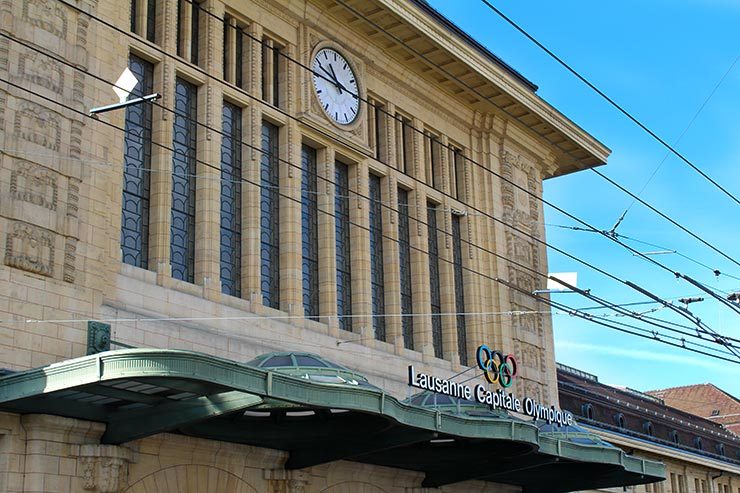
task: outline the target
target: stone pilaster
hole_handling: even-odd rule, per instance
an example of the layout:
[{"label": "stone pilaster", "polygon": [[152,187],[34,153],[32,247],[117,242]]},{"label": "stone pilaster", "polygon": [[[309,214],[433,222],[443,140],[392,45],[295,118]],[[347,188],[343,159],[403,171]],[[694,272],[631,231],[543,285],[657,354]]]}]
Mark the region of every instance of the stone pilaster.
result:
[{"label": "stone pilaster", "polygon": [[301,136],[297,123],[292,120],[280,129],[280,180],[279,184],[280,202],[280,309],[293,315],[303,315],[302,294],[302,257],[301,224]]},{"label": "stone pilaster", "polygon": [[414,341],[414,349],[420,352],[426,357],[434,357],[434,352],[432,342],[432,327],[430,301],[430,292],[428,244],[428,232],[427,228],[428,216],[428,211],[426,203],[426,193],[420,188],[409,193],[410,233],[410,246],[411,260],[413,313],[418,314],[413,317]]},{"label": "stone pilaster", "polygon": [[[172,183],[172,152],[168,149],[172,146],[173,134],[173,122],[172,113],[156,105],[153,109],[153,121],[152,140],[163,145],[152,145],[152,170],[150,178],[150,226],[149,269],[155,271],[160,276],[171,276],[170,259],[170,233],[171,215],[170,211],[172,203],[171,191]],[[173,62],[169,59],[154,66],[154,87],[160,87],[163,95],[162,106],[171,107],[174,98],[175,70]]]},{"label": "stone pilaster", "polygon": [[241,254],[242,276],[242,296],[250,300],[252,304],[258,306],[262,304],[262,298],[260,288],[260,267],[261,263],[260,248],[260,166],[263,153],[259,150],[261,146],[262,112],[259,104],[252,104],[243,111],[243,121],[246,132],[245,139],[249,146],[243,148],[242,218],[242,249]]},{"label": "stone pilaster", "polygon": [[374,337],[370,315],[372,313],[369,236],[369,206],[367,198],[369,193],[369,170],[366,160],[350,168],[350,239],[352,255],[351,260],[352,284],[352,312],[354,316],[352,324],[353,331],[360,332],[365,342],[372,342]]},{"label": "stone pilaster", "polygon": [[202,285],[206,296],[212,298],[214,294],[220,292],[220,195],[221,191],[220,152],[222,123],[221,119],[222,97],[220,85],[209,79],[199,90],[198,105],[199,121],[208,121],[208,128],[202,126],[198,127],[196,192],[195,243],[195,283]]},{"label": "stone pilaster", "polygon": [[319,309],[321,320],[333,329],[338,327],[336,316],[337,306],[337,296],[336,281],[337,277],[336,256],[336,247],[335,200],[336,191],[335,180],[335,150],[331,147],[319,150],[317,158],[318,184],[318,223],[319,237],[323,241],[319,241]]}]

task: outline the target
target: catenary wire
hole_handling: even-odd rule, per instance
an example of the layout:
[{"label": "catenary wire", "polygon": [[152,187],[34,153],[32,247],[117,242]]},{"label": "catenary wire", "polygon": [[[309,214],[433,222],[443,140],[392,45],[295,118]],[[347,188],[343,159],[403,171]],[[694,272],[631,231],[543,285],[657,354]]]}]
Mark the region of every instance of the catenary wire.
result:
[{"label": "catenary wire", "polygon": [[[634,333],[617,327],[616,329],[622,332],[630,333],[661,342],[677,347],[684,347],[685,349],[709,355],[710,354],[703,351],[693,349],[688,347],[684,344],[679,346],[677,343],[671,343],[663,339],[678,339],[678,338],[655,331],[642,328],[639,328],[622,323],[618,323],[615,325],[626,325],[635,329],[648,333],[653,334],[653,337],[649,337],[643,334]],[[568,314],[578,316],[587,320],[598,320],[598,318],[590,314],[583,314],[564,304],[558,304],[556,305],[551,305],[567,312]],[[34,95],[38,97],[57,104],[69,110],[83,115],[89,118],[93,117],[73,108],[39,94]],[[467,269],[466,269],[483,277],[492,281],[502,283],[510,287],[513,286],[509,283],[487,275]],[[7,80],[0,78],[0,81],[18,89],[30,92],[30,90]],[[119,130],[125,132],[125,130],[111,123],[98,120],[98,122]],[[602,322],[597,323],[607,327],[616,328],[613,325]],[[169,149],[161,143],[153,142],[152,143],[164,148]],[[703,345],[696,343],[688,343],[701,347]],[[722,359],[728,359],[722,356],[713,356]],[[325,211],[320,211],[330,215],[332,215]],[[721,352],[715,348],[713,350],[717,352]],[[292,197],[285,197],[294,200]],[[535,296],[535,300],[540,298]],[[441,258],[438,260],[447,260]],[[518,287],[517,290],[522,291]],[[354,224],[356,226],[363,227],[358,225]]]},{"label": "catenary wire", "polygon": [[[580,259],[576,258],[571,255],[570,255],[565,252],[561,251],[564,255],[568,255],[569,256],[575,260],[579,261],[579,262],[583,263],[584,262]],[[196,121],[196,123],[206,127],[213,131],[220,133],[219,131],[211,128],[201,123]],[[102,21],[100,22],[106,23],[94,16],[90,16],[97,20]],[[123,34],[125,34],[129,36],[131,36],[131,33],[123,32]],[[163,108],[174,113],[174,110],[168,109],[170,108]],[[531,237],[531,235],[529,235],[525,232],[519,231],[522,232],[524,234],[526,234]],[[476,245],[472,245],[478,248],[482,248]],[[509,259],[504,259],[506,260],[510,262],[512,261]],[[94,77],[97,77],[92,74],[88,74]],[[259,151],[263,152],[265,152],[260,149],[258,149]],[[165,53],[166,55],[173,56],[166,53]],[[537,273],[538,275],[542,275],[541,273]],[[537,238],[532,237],[532,238],[537,240]],[[113,28],[119,30],[113,26],[112,26]],[[550,246],[551,248],[555,248],[549,245],[547,246]],[[107,81],[105,82],[109,83],[111,82]],[[247,145],[249,144],[246,144],[242,142],[243,144]],[[159,105],[157,105],[161,107],[163,106]],[[191,118],[187,117],[185,117],[189,119]],[[207,165],[209,164],[205,163],[203,163]],[[594,266],[590,266],[593,268],[594,268]],[[603,272],[605,273],[605,271],[600,271]],[[66,3],[64,2],[62,1],[62,3]],[[495,219],[497,218],[493,218],[491,219]],[[488,253],[492,253],[494,252],[490,252]],[[543,244],[547,245],[546,243]],[[557,248],[554,249],[558,250]],[[609,275],[607,272],[606,274]],[[251,94],[250,97],[252,97]],[[212,164],[211,167],[213,167]],[[598,267],[597,270],[599,270]],[[651,260],[653,259],[648,259]],[[90,15],[89,13],[88,15]],[[289,114],[288,116],[290,116]],[[293,166],[295,166],[294,164]],[[258,184],[257,186],[259,186]],[[506,224],[505,222],[504,224]],[[516,229],[515,227],[514,229]],[[589,263],[588,265],[590,265]],[[613,275],[612,277],[614,277]]]},{"label": "catenary wire", "polygon": [[[174,111],[169,109],[170,108],[163,108],[165,109],[173,112],[174,114]],[[195,122],[197,123],[204,126],[206,126],[199,122]],[[215,131],[219,132],[218,131],[214,129],[210,129]],[[537,273],[538,275],[542,275],[543,274]],[[509,259],[505,259],[505,260],[510,261]],[[109,83],[111,82],[107,81],[105,82]],[[91,76],[93,75],[91,74],[90,74]],[[162,106],[160,105],[159,105],[160,107]],[[563,252],[564,254],[566,253],[564,252]],[[244,144],[243,141],[242,143]],[[488,252],[491,253],[493,252]],[[264,152],[263,150],[262,152]],[[578,260],[580,260],[579,258]],[[260,150],[261,152],[261,149]]]},{"label": "catenary wire", "polygon": [[[732,70],[740,58],[739,54],[730,65],[694,114],[689,122],[673,144],[674,147],[678,145],[688,131]],[[671,151],[667,151],[647,180],[637,193],[636,196],[641,196],[663,165],[667,159],[671,155]],[[620,216],[610,231],[616,232],[617,228],[621,225],[628,213],[637,202],[634,198]]]},{"label": "catenary wire", "polygon": [[489,0],[481,0],[485,5],[550,56],[609,103],[615,108],[657,141],[686,164],[730,198],[740,206],[740,200],[709,176],[681,153],[635,117],[623,107],[598,88],[533,36],[492,4]]},{"label": "catenary wire", "polygon": [[[397,36],[390,33],[375,22],[365,16],[352,7],[347,4],[342,0],[336,0],[355,15],[363,19],[377,29],[383,32],[393,40],[403,45],[414,53],[415,55],[433,65],[436,66],[427,56],[410,46]],[[471,91],[483,99],[490,102],[514,118],[505,108],[499,105],[489,97],[487,97],[458,77],[442,67],[438,67],[442,72],[456,80]],[[740,263],[715,247],[709,244],[698,236],[679,224],[673,220],[670,220],[673,224],[678,226],[693,237],[697,239],[740,267]],[[554,206],[543,199],[535,196],[535,198],[542,201],[567,216],[571,217],[568,213],[559,208]],[[492,170],[482,167],[486,171],[498,177],[502,180],[509,181],[501,176]],[[471,162],[480,167],[481,165],[463,155],[463,159]],[[530,191],[515,184],[513,185],[531,195]],[[607,177],[592,167],[591,170],[603,177]],[[641,199],[637,200],[644,205],[648,205]],[[654,207],[649,206],[650,209],[659,212]],[[660,213],[661,217],[669,218],[662,213]],[[620,190],[627,191],[623,187],[619,186]],[[630,192],[629,196],[637,197]],[[606,180],[611,183],[613,180]],[[583,223],[581,220],[576,221]]]},{"label": "catenary wire", "polygon": [[[237,30],[243,35],[248,37],[254,41],[269,49],[273,50],[280,56],[319,77],[330,82],[332,82],[321,74],[315,72],[309,67],[291,57],[282,51],[273,46],[267,45],[264,40],[257,38],[251,34],[236,26],[228,25],[225,19],[218,16],[193,0],[183,0],[207,15],[223,23],[227,27]],[[463,160],[468,161],[485,171],[512,185],[538,200],[552,207],[567,216],[590,227],[596,231],[600,231],[557,207],[525,188],[474,161],[466,156],[460,155]],[[413,51],[426,60],[426,56],[417,52],[404,41],[389,33],[372,21],[342,1],[338,0],[346,8],[384,32],[389,36]],[[59,1],[86,14],[113,29],[129,37],[133,37],[132,33],[124,31],[119,28],[72,5],[63,0]],[[368,100],[362,98],[360,94],[355,94],[348,90],[347,92],[368,105],[378,109],[391,118],[405,124],[403,120],[396,116],[373,104]],[[505,111],[507,110],[488,98],[487,98],[453,74],[449,74],[446,70],[442,69],[446,73],[447,73],[481,97],[489,101]],[[412,126],[406,126],[422,136],[430,137],[425,132]],[[434,138],[435,141],[444,148],[453,149],[453,147]],[[740,266],[737,262],[714,247],[712,248]],[[211,74],[200,71],[210,78],[218,79]],[[172,57],[172,55],[160,49],[157,50],[161,52],[167,56]],[[259,99],[244,91],[249,97],[259,101]],[[293,116],[281,111],[282,113],[291,118],[295,118]],[[481,215],[487,215],[481,211],[478,211]],[[445,193],[445,195],[452,199],[449,194]],[[367,156],[373,158],[375,156]],[[414,177],[417,182],[419,180]]]},{"label": "catenary wire", "polygon": [[[679,252],[674,249],[637,239],[611,230],[609,233],[626,240],[657,248],[668,251],[689,261],[710,270],[715,276],[721,275],[740,281],[740,277],[725,273],[704,263]],[[576,226],[572,226],[548,223],[545,224],[548,226],[563,229],[593,233],[594,231]]]},{"label": "catenary wire", "polygon": [[[501,176],[494,172],[489,170],[493,174],[512,185],[546,204],[565,215],[585,225],[631,251],[635,254],[641,256],[646,260],[676,275],[676,273],[653,259],[645,256],[639,252],[624,244],[617,239],[583,221],[533,193],[527,189]],[[58,0],[62,3],[85,14],[103,24],[131,38],[137,38],[132,33],[125,31],[93,15],[83,11],[79,8],[68,3],[64,0]],[[540,239],[528,233],[522,231],[515,227],[484,213],[486,216],[524,234],[538,242],[548,245]],[[592,268],[596,267],[584,261],[555,247],[550,247],[576,261]],[[211,74],[197,67],[195,68],[204,75],[210,78],[221,81]],[[155,47],[159,52],[171,58],[175,58],[174,55],[170,54],[158,47]],[[276,108],[279,112],[292,119],[298,119],[279,108]],[[246,91],[242,91],[249,97],[258,101],[260,100]],[[613,276],[600,269],[596,268],[599,271],[617,280],[616,276]],[[208,14],[222,21],[224,21],[210,12],[203,10]],[[481,165],[471,160],[469,160],[480,167]],[[442,192],[447,196],[454,199],[454,197],[450,197],[449,194]],[[414,181],[421,181],[414,177]],[[200,9],[203,9],[202,6],[196,6]],[[204,126],[204,123],[196,122]],[[632,283],[626,284],[631,287]],[[193,0],[184,0],[188,2]],[[218,132],[216,129],[211,130]],[[301,62],[294,62],[299,64]],[[374,156],[367,156],[372,158]],[[417,129],[414,130],[421,132]]]}]

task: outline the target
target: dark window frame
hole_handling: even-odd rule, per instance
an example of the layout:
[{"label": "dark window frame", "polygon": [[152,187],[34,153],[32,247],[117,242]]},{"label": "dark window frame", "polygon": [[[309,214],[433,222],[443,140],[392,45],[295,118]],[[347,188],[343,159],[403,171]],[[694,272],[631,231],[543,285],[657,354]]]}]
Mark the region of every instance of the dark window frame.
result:
[{"label": "dark window frame", "polygon": [[263,304],[271,308],[280,309],[280,238],[279,231],[280,225],[279,160],[279,127],[263,120],[261,134],[260,181],[260,219],[261,289]]},{"label": "dark window frame", "polygon": [[[152,105],[145,104],[126,107],[124,141],[124,160],[120,241],[123,262],[148,270],[148,261],[152,150]],[[138,97],[151,93],[153,89],[153,64],[135,55],[129,55],[129,67],[140,82],[132,92],[132,97]]]},{"label": "dark window frame", "polygon": [[301,214],[302,256],[302,291],[304,314],[309,319],[318,320],[319,312],[319,254],[318,211],[318,185],[317,162],[317,151],[304,144],[301,150]]},{"label": "dark window frame", "polygon": [[411,315],[413,311],[412,282],[411,259],[410,228],[409,193],[406,189],[398,188],[398,204],[399,222],[398,221],[400,285],[400,289],[402,322],[402,331],[404,343],[404,347],[408,349],[414,349],[413,328],[414,321]]},{"label": "dark window frame", "polygon": [[468,365],[467,348],[467,330],[465,310],[464,282],[462,252],[462,232],[461,217],[456,214],[452,214],[452,227],[453,265],[456,319],[458,351],[461,365]]},{"label": "dark window frame", "polygon": [[191,283],[195,282],[195,212],[196,198],[197,148],[198,135],[197,128],[197,97],[198,87],[177,76],[175,85],[173,129],[172,180],[172,195],[170,241],[170,261],[173,277]]},{"label": "dark window frame", "polygon": [[351,243],[349,190],[349,166],[340,162],[335,162],[335,247],[337,276],[336,282],[337,311],[339,328],[348,331],[352,331],[352,286],[351,263]]},{"label": "dark window frame", "polygon": [[428,252],[430,284],[430,297],[432,340],[435,357],[442,359],[444,357],[443,338],[441,311],[442,306],[441,297],[440,274],[440,266],[437,221],[438,206],[431,202],[427,202]]},{"label": "dark window frame", "polygon": [[220,274],[222,293],[241,298],[241,243],[242,235],[241,230],[242,224],[241,220],[242,208],[241,194],[242,182],[242,154],[241,150],[242,130],[242,109],[238,106],[225,101],[222,110],[221,178],[220,213]]},{"label": "dark window frame", "polygon": [[371,289],[372,323],[375,339],[386,341],[385,301],[384,278],[383,235],[381,177],[370,172],[369,177],[369,226],[371,273]]}]

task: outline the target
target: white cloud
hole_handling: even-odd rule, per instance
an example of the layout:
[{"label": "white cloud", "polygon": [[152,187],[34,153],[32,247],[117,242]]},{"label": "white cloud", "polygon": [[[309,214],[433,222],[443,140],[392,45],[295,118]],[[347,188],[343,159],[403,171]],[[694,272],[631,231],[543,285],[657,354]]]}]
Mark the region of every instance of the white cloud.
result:
[{"label": "white cloud", "polygon": [[563,340],[560,340],[555,342],[556,350],[572,350],[581,352],[596,353],[611,356],[617,356],[636,360],[652,362],[674,363],[684,365],[698,366],[717,371],[723,371],[728,367],[720,361],[709,359],[709,357],[698,358],[680,355],[633,349],[627,349],[610,346],[600,346],[600,345]]}]

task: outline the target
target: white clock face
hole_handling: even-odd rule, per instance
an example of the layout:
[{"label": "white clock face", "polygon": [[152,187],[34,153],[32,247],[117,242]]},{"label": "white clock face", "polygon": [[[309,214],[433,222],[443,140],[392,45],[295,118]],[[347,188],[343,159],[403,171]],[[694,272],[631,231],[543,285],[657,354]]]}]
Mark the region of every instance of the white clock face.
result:
[{"label": "white clock face", "polygon": [[352,123],[358,115],[360,106],[359,91],[356,77],[350,65],[344,57],[336,51],[330,48],[325,48],[318,51],[314,57],[312,67],[314,88],[319,101],[325,113],[338,124],[345,125]]}]

